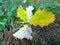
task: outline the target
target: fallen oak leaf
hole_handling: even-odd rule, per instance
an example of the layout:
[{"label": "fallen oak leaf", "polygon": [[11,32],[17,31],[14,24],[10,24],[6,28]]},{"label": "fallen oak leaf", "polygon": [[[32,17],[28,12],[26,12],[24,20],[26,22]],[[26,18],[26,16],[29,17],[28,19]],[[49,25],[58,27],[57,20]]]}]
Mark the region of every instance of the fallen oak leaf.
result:
[{"label": "fallen oak leaf", "polygon": [[22,7],[18,7],[17,12],[17,17],[24,21],[25,22],[26,22],[26,18],[25,15],[26,17],[26,12]]},{"label": "fallen oak leaf", "polygon": [[30,24],[32,24],[36,26],[38,25],[42,27],[47,26],[51,23],[53,23],[55,19],[55,17],[53,13],[51,12],[46,11],[48,10],[42,9],[44,10],[38,9],[32,17],[30,21]]},{"label": "fallen oak leaf", "polygon": [[31,36],[32,32],[28,31],[28,27],[29,28],[27,24],[26,24],[21,28],[17,31],[17,32],[12,35],[15,37],[21,39],[21,40],[25,38],[28,39],[32,40],[33,37]]}]

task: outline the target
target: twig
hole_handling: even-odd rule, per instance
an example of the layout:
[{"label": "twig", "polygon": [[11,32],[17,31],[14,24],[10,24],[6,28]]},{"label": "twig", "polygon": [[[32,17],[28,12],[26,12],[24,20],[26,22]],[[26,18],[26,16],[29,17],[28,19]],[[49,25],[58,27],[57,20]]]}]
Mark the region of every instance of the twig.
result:
[{"label": "twig", "polygon": [[15,32],[22,27],[23,24],[18,27],[10,31],[10,32],[14,33]]},{"label": "twig", "polygon": [[47,30],[60,26],[57,24],[55,25],[50,27],[45,30]]}]

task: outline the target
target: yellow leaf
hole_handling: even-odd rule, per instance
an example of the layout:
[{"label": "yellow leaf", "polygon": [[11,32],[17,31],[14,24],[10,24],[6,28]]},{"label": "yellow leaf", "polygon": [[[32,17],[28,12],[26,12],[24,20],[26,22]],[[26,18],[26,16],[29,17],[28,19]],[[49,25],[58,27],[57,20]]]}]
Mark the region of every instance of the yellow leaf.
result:
[{"label": "yellow leaf", "polygon": [[55,17],[53,13],[51,12],[46,11],[48,10],[42,9],[44,10],[38,9],[32,17],[30,21],[30,24],[32,24],[36,26],[38,25],[42,27],[47,26],[55,20]]},{"label": "yellow leaf", "polygon": [[18,7],[17,12],[17,17],[18,17],[25,22],[26,22],[26,12],[22,7]]}]

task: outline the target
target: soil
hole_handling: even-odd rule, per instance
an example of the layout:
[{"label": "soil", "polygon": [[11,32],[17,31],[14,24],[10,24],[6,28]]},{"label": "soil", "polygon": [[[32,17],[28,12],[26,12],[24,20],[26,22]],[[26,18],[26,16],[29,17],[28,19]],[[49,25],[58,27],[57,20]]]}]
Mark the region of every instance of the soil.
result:
[{"label": "soil", "polygon": [[[33,35],[33,40],[32,41],[30,40],[25,39],[21,40],[14,37],[11,35],[16,31],[12,32],[14,31],[4,32],[0,32],[0,45],[60,45],[60,24],[57,24],[57,26],[50,27],[48,28],[49,27],[42,29],[42,28],[38,26],[35,28],[34,29],[32,28],[34,33],[33,33],[32,37]],[[35,31],[34,32],[34,30],[35,30]]]}]

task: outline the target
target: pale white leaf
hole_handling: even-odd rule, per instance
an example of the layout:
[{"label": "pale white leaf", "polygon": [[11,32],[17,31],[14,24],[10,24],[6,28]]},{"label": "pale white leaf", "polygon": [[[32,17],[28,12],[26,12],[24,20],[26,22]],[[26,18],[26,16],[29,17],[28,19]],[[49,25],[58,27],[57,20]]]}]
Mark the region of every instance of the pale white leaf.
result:
[{"label": "pale white leaf", "polygon": [[17,32],[12,35],[15,37],[21,39],[25,38],[28,39],[32,40],[33,36],[32,38],[31,33],[29,33],[28,29],[28,25],[26,25],[28,24],[24,25],[24,27],[20,28]]}]

